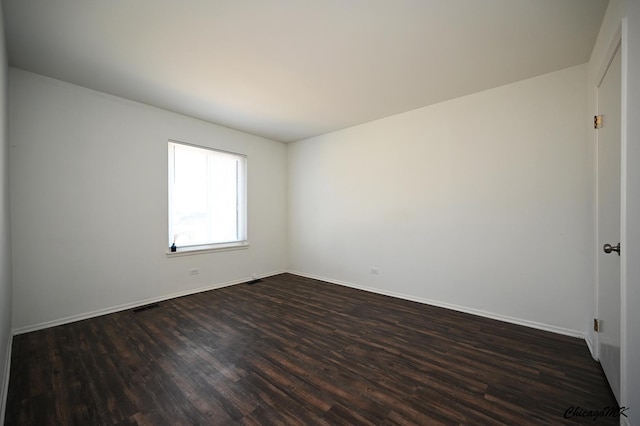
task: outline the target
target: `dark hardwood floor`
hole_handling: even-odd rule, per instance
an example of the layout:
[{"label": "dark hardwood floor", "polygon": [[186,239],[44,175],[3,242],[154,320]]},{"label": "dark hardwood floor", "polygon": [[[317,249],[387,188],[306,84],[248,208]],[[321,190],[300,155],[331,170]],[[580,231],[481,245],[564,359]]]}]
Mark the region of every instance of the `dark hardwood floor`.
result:
[{"label": "dark hardwood floor", "polygon": [[54,425],[328,424],[402,424],[406,425],[447,424],[618,424],[618,418],[602,417],[598,419],[566,416],[568,408],[577,407],[569,415],[616,406],[599,365],[591,358],[585,341],[291,275],[283,273],[253,285],[243,284],[162,302],[159,307],[136,312],[126,311],[14,337],[6,420],[9,425]]}]

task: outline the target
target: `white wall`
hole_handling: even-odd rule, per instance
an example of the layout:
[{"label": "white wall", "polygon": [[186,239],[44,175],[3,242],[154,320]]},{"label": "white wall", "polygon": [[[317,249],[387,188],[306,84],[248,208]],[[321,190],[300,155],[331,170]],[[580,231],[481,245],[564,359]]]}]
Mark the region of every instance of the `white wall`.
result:
[{"label": "white wall", "polygon": [[[249,279],[252,273],[266,275],[283,270],[286,265],[286,149],[283,144],[12,68],[9,72],[9,108],[11,152],[11,210],[13,238],[13,327],[18,332],[146,300]],[[248,155],[249,249],[171,258],[167,258],[167,139],[174,139]],[[189,268],[199,268],[200,275],[188,276]]]},{"label": "white wall", "polygon": [[[583,65],[291,144],[288,151],[289,181],[290,269],[303,274],[479,313],[575,335],[587,332],[593,299],[593,151],[587,140],[587,67]],[[371,275],[370,267],[379,267],[379,275]]]},{"label": "white wall", "polygon": [[625,208],[627,229],[626,242],[627,264],[624,272],[626,281],[623,293],[624,313],[623,321],[624,327],[623,335],[625,339],[622,347],[624,372],[622,395],[623,405],[636,408],[631,414],[631,424],[640,424],[640,261],[640,191],[640,78],[640,9],[640,1],[629,1],[627,13],[626,53],[627,81],[626,105],[627,111],[626,142],[626,204]]},{"label": "white wall", "polygon": [[0,424],[3,424],[4,406],[6,399],[6,388],[8,381],[10,354],[12,300],[11,291],[11,262],[9,210],[9,172],[7,126],[7,95],[6,91],[7,81],[7,61],[4,34],[4,24],[1,4],[0,7]]},{"label": "white wall", "polygon": [[623,307],[623,332],[622,357],[623,375],[621,392],[623,405],[631,407],[630,424],[640,424],[640,261],[640,191],[640,78],[640,8],[640,1],[628,1],[627,10],[627,25],[625,37],[626,73],[626,108],[627,112],[626,133],[626,201],[625,212],[627,233],[624,237],[627,261],[623,272],[625,279],[622,295]]},{"label": "white wall", "polygon": [[[623,275],[621,294],[622,300],[622,324],[621,367],[622,371],[621,390],[622,405],[629,407],[640,407],[640,308],[640,255],[640,82],[638,78],[640,74],[640,1],[626,1],[626,21],[623,30],[623,85],[625,89],[623,100],[626,113],[626,120],[623,130],[623,147],[625,158],[623,185],[625,203],[623,217],[627,232],[622,237],[626,255],[622,273]],[[629,424],[640,424],[640,409],[630,408]]]}]

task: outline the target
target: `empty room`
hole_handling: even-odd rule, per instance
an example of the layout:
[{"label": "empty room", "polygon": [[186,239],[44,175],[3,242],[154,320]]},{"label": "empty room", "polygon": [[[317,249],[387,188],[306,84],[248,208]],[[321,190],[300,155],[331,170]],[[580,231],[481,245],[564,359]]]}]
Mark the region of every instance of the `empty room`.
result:
[{"label": "empty room", "polygon": [[640,424],[640,77],[640,2],[633,0],[221,0],[199,1],[139,0],[2,0],[0,19],[0,425],[383,424]]}]

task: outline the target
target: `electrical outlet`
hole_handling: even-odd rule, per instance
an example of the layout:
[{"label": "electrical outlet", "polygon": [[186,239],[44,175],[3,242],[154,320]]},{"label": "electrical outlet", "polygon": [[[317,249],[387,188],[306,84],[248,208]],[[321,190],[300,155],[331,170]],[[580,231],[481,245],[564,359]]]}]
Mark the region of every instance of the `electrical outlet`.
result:
[{"label": "electrical outlet", "polygon": [[372,267],[370,270],[371,274],[378,275],[379,273],[379,269],[376,267]]},{"label": "electrical outlet", "polygon": [[198,275],[199,273],[199,269],[197,268],[193,268],[189,270],[189,275]]}]

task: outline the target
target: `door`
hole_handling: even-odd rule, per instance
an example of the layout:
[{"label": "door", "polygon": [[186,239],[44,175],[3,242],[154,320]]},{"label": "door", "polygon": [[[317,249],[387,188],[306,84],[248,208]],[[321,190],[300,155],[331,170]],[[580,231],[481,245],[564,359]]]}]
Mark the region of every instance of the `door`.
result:
[{"label": "door", "polygon": [[601,126],[598,131],[598,240],[599,247],[598,262],[598,317],[600,321],[600,330],[598,334],[598,350],[600,362],[618,402],[620,402],[620,268],[620,260],[621,178],[621,55],[619,47],[610,65],[606,72],[598,89],[598,113],[602,118]]}]

